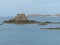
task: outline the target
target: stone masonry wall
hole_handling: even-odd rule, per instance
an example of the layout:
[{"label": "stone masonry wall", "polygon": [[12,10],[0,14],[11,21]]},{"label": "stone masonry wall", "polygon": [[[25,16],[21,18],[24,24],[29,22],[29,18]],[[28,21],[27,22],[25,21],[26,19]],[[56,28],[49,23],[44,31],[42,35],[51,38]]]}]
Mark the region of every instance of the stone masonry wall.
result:
[{"label": "stone masonry wall", "polygon": [[26,16],[24,15],[26,14],[17,14],[16,18],[15,16],[15,21],[23,21],[27,20]]}]

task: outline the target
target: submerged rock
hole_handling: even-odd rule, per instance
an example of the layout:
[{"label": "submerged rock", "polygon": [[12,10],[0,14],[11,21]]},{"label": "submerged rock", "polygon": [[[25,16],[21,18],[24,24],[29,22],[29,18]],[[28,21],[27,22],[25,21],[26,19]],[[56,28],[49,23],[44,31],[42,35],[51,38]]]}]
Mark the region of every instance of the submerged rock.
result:
[{"label": "submerged rock", "polygon": [[60,31],[60,27],[58,28],[40,28],[43,29],[59,29]]}]

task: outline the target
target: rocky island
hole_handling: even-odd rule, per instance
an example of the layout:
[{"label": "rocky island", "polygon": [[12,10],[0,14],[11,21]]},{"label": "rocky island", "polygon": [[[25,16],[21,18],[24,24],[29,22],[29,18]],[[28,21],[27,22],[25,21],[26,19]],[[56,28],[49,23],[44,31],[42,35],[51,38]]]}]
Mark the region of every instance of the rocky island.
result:
[{"label": "rocky island", "polygon": [[4,23],[8,23],[21,24],[32,24],[36,23],[40,25],[44,25],[51,24],[60,24],[60,22],[48,22],[50,21],[41,22],[33,20],[28,20],[26,15],[24,14],[16,14],[18,15],[13,18],[15,19],[11,19],[3,22]]},{"label": "rocky island", "polygon": [[17,14],[17,16],[13,19],[5,21],[3,22],[6,23],[10,23],[21,24],[31,24],[36,23],[40,23],[40,22],[32,20],[28,20],[26,16],[24,15],[26,14]]}]

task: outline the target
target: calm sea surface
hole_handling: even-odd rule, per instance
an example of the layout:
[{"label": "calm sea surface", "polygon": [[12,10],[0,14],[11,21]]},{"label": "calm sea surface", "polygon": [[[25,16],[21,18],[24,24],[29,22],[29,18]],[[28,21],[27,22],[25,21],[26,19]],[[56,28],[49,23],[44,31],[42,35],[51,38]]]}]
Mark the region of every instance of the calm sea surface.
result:
[{"label": "calm sea surface", "polygon": [[[60,24],[51,24],[45,25],[31,24],[2,24],[4,25],[0,25],[0,45],[60,45],[60,30],[52,30],[41,29],[39,28],[44,28],[55,27],[53,28],[57,27],[60,27]],[[32,20],[41,21],[47,21],[56,22],[60,22],[60,17],[29,17],[28,19]],[[9,18],[0,18],[0,22],[1,22],[8,19]]]}]

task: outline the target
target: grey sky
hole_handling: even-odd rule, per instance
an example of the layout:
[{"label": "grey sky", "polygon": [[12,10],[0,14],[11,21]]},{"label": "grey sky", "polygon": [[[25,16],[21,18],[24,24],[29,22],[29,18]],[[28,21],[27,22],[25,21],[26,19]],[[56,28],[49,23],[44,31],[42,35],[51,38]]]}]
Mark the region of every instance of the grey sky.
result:
[{"label": "grey sky", "polygon": [[56,14],[60,13],[60,0],[0,0],[0,16],[14,16],[18,13],[22,13],[31,14]]}]

